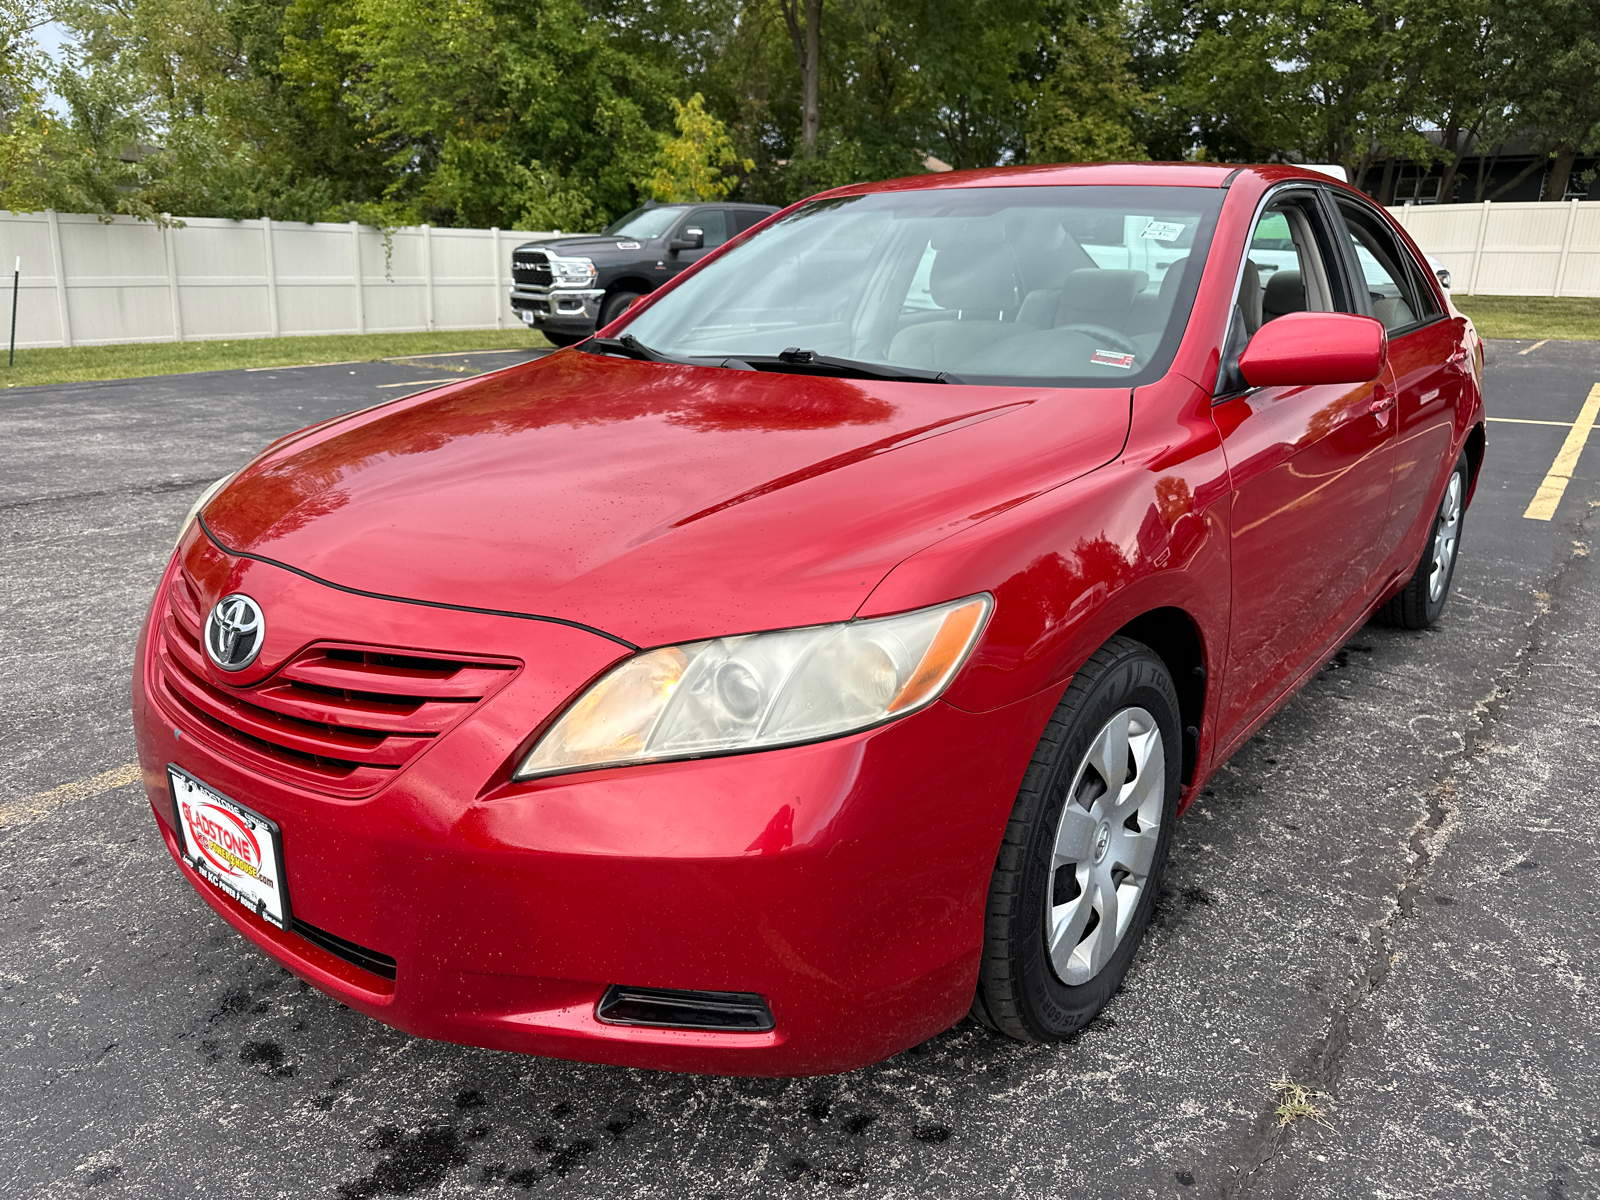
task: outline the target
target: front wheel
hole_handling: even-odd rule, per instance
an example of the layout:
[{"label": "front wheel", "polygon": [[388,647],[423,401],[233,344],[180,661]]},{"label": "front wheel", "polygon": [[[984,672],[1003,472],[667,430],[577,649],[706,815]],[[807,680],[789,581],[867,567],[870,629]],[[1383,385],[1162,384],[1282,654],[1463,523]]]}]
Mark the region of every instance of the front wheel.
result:
[{"label": "front wheel", "polygon": [[585,340],[592,335],[559,333],[545,330],[541,330],[542,336],[549,342],[558,348],[563,348],[576,345]]},{"label": "front wheel", "polygon": [[1404,588],[1381,607],[1375,615],[1378,623],[1406,629],[1427,629],[1438,620],[1447,601],[1459,552],[1465,501],[1469,479],[1469,463],[1463,452],[1451,474],[1431,527],[1427,547],[1415,572]]},{"label": "front wheel", "polygon": [[619,290],[606,297],[602,306],[597,328],[604,328],[622,315],[639,296],[638,292]]},{"label": "front wheel", "polygon": [[1096,652],[1076,675],[1048,725],[1029,766],[1006,829],[990,888],[974,1015],[999,1032],[1028,1043],[1060,1040],[1086,1026],[1117,991],[1148,925],[1171,841],[1180,781],[1179,704],[1164,662],[1145,645],[1118,635]]}]

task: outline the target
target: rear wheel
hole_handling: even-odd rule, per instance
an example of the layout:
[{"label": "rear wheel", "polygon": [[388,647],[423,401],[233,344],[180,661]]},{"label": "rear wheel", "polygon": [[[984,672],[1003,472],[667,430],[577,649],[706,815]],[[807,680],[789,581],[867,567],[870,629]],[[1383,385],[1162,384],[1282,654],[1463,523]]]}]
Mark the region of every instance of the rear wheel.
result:
[{"label": "rear wheel", "polygon": [[1142,643],[1118,636],[1096,652],[1074,678],[1045,731],[1026,774],[1003,839],[988,897],[984,951],[973,1012],[998,1032],[1028,1043],[1059,1040],[1086,1026],[1117,991],[1148,925],[1172,837],[1180,776],[1179,707],[1173,683],[1163,661]]},{"label": "rear wheel", "polygon": [[1432,626],[1440,617],[1448,597],[1458,556],[1469,476],[1469,464],[1464,452],[1452,472],[1431,527],[1426,550],[1415,572],[1404,588],[1377,611],[1376,619],[1379,623],[1401,628],[1420,629]]}]

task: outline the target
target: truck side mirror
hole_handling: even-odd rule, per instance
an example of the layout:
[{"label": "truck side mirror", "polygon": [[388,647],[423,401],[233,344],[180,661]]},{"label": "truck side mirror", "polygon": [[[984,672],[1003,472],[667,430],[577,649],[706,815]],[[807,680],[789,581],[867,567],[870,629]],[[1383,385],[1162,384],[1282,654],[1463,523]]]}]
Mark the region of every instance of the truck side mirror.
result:
[{"label": "truck side mirror", "polygon": [[681,236],[674,238],[669,244],[670,251],[695,250],[702,249],[704,245],[704,234],[701,228],[692,226],[682,230]]}]

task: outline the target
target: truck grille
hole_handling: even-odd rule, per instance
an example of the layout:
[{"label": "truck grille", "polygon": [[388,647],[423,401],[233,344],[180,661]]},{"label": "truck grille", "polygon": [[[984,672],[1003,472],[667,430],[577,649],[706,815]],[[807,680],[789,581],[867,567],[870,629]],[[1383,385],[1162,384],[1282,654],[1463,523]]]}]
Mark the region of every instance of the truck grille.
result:
[{"label": "truck grille", "polygon": [[169,713],[202,741],[261,773],[329,795],[351,798],[372,794],[515,675],[522,665],[514,660],[408,653],[338,642],[322,642],[307,647],[264,680],[240,689],[211,682],[201,641],[202,609],[192,582],[181,568],[172,579],[155,633],[154,691]]},{"label": "truck grille", "polygon": [[512,275],[515,282],[549,288],[553,279],[547,252],[540,250],[516,252],[513,256]]}]

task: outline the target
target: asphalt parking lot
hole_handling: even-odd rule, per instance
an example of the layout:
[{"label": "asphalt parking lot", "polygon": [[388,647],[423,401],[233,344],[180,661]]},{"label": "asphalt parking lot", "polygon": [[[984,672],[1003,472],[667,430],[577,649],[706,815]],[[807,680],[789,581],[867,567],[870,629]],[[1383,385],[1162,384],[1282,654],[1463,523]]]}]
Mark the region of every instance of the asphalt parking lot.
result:
[{"label": "asphalt parking lot", "polygon": [[[374,1196],[781,1197],[854,1192],[875,1197],[1526,1196],[1559,1200],[1600,1195],[1600,883],[1600,582],[1593,545],[1600,506],[1600,439],[1592,437],[1549,521],[1524,516],[1600,375],[1600,343],[1490,343],[1489,448],[1445,619],[1425,634],[1366,628],[1221,773],[1180,825],[1156,923],[1123,992],[1096,1023],[1067,1046],[1017,1047],[968,1021],[893,1060],[843,1076],[782,1081],[714,1079],[541,1060],[409,1039],[308,990],[234,934],[186,885],[168,858],[133,772],[127,686],[136,631],[182,515],[200,489],[280,433],[438,381],[519,361],[513,353],[13,389],[0,398],[0,1091],[0,1197],[370,1197]],[[1280,1123],[1278,1079],[1304,1084],[1320,1114]]]}]

